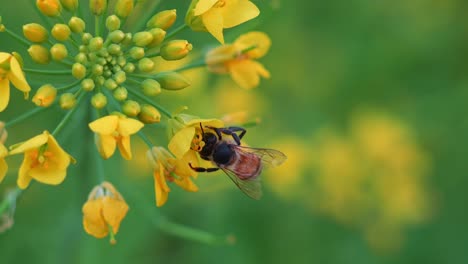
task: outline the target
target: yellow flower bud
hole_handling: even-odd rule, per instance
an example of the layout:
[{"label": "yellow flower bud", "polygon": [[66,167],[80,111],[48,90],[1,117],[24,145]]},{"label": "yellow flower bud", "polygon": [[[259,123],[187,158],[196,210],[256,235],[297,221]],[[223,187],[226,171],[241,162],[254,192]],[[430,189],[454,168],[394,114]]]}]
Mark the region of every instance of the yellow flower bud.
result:
[{"label": "yellow flower bud", "polygon": [[106,20],[106,27],[109,31],[113,31],[119,29],[121,24],[120,18],[115,15],[110,15],[112,16],[108,16]]},{"label": "yellow flower bud", "polygon": [[91,79],[84,79],[81,83],[81,87],[86,91],[90,91],[94,90],[95,86],[95,84],[93,80]]},{"label": "yellow flower bud", "polygon": [[161,85],[155,80],[151,79],[147,79],[142,82],[141,86],[144,94],[148,96],[155,96],[160,94],[161,92]]},{"label": "yellow flower bud", "polygon": [[147,46],[150,48],[160,45],[164,40],[166,35],[166,31],[160,28],[154,28],[148,31],[152,34],[153,38],[152,42]]},{"label": "yellow flower bud", "polygon": [[164,30],[168,29],[173,25],[176,20],[177,15],[176,14],[176,9],[171,9],[173,10],[168,10],[162,11],[158,13],[151,17],[147,24],[146,23],[147,28],[160,28]]},{"label": "yellow flower bud", "polygon": [[23,34],[28,40],[32,42],[41,43],[47,40],[48,36],[48,32],[47,31],[42,25],[35,23],[29,23],[31,24],[27,24],[23,25]]},{"label": "yellow flower bud", "polygon": [[171,90],[180,90],[185,88],[189,86],[190,82],[182,75],[176,72],[167,71],[169,72],[164,72],[158,73],[158,74],[155,79],[160,83],[162,89]]},{"label": "yellow flower bud", "polygon": [[126,80],[126,74],[125,72],[120,70],[121,71],[117,71],[114,75],[114,77],[113,77],[117,84],[121,84],[125,82]]},{"label": "yellow flower bud", "polygon": [[125,37],[122,41],[122,44],[126,45],[130,45],[132,42],[132,33],[127,33],[126,32]]},{"label": "yellow flower bud", "polygon": [[135,66],[133,63],[126,63],[124,67],[123,66],[123,70],[127,73],[132,73],[134,72],[136,67]]},{"label": "yellow flower bud", "polygon": [[102,93],[96,93],[91,99],[91,103],[95,109],[100,109],[104,108],[107,104],[107,97]]},{"label": "yellow flower bud", "polygon": [[28,50],[28,52],[34,62],[41,64],[48,64],[50,61],[49,51],[44,47],[39,45],[31,45]]},{"label": "yellow flower bud", "polygon": [[100,50],[103,46],[104,42],[102,38],[100,37],[93,37],[89,42],[89,49],[92,51],[96,51]]},{"label": "yellow flower bud", "polygon": [[45,15],[50,17],[54,17],[59,15],[61,11],[61,6],[58,0],[37,0],[36,3],[36,5],[40,12]]},{"label": "yellow flower bud", "polygon": [[134,59],[138,60],[144,57],[145,56],[145,52],[144,48],[140,47],[132,47],[129,51],[130,56]]},{"label": "yellow flower bud", "polygon": [[138,102],[131,100],[126,100],[122,106],[122,112],[126,115],[131,117],[135,117],[136,116],[140,113],[141,109],[141,108]]},{"label": "yellow flower bud", "polygon": [[90,3],[90,8],[91,12],[95,15],[100,15],[106,10],[107,6],[107,0],[90,0],[89,5]]},{"label": "yellow flower bud", "polygon": [[117,87],[119,88],[115,89],[113,95],[115,99],[119,101],[123,101],[127,99],[128,95],[128,92],[126,88],[122,87]]},{"label": "yellow flower bud", "polygon": [[54,101],[56,97],[57,93],[57,91],[55,87],[54,88],[51,84],[47,84],[42,86],[41,86],[33,97],[32,100],[37,106],[43,107],[47,107],[51,105]]},{"label": "yellow flower bud", "polygon": [[5,123],[0,121],[0,143],[3,144],[4,144],[8,136],[8,135],[7,131],[5,127]]},{"label": "yellow flower bud", "polygon": [[108,35],[108,39],[109,39],[114,43],[120,43],[125,37],[125,33],[124,33],[120,30],[114,30]]},{"label": "yellow flower bud", "polygon": [[142,104],[144,105],[141,105],[141,111],[138,115],[139,120],[146,124],[149,124],[156,123],[160,122],[161,115],[159,111],[154,107],[150,105],[146,104]]},{"label": "yellow flower bud", "polygon": [[78,0],[60,0],[61,3],[63,7],[69,11],[73,12],[74,11],[78,8]]},{"label": "yellow flower bud", "polygon": [[51,33],[54,38],[59,41],[66,41],[69,37],[71,33],[71,31],[67,24],[55,24],[52,29]]},{"label": "yellow flower bud", "polygon": [[79,63],[74,63],[72,67],[72,75],[77,79],[81,79],[85,77],[86,73],[86,68],[83,64]]},{"label": "yellow flower bud", "polygon": [[[82,36],[82,43],[86,45],[88,45],[91,39],[93,38],[91,34],[86,32],[86,34],[85,32]],[[81,52],[81,47],[80,50]]]},{"label": "yellow flower bud", "polygon": [[2,18],[0,15],[0,32],[4,32],[6,28],[5,27],[2,22]]},{"label": "yellow flower bud", "polygon": [[68,56],[68,52],[66,47],[62,44],[59,43],[55,44],[51,47],[50,51],[52,59],[56,61],[60,61],[67,57]]},{"label": "yellow flower bud", "polygon": [[153,41],[153,35],[149,32],[143,31],[145,32],[139,32],[133,35],[133,41],[137,47],[138,46],[143,47],[148,45],[149,44]]},{"label": "yellow flower bud", "polygon": [[113,90],[117,88],[118,86],[118,84],[114,81],[116,80],[111,79],[107,79],[104,84],[104,88],[105,87],[110,90]]},{"label": "yellow flower bud", "polygon": [[160,53],[162,58],[166,60],[178,60],[183,58],[192,50],[193,46],[186,40],[173,40],[166,42],[161,48]]},{"label": "yellow flower bud", "polygon": [[144,72],[148,72],[152,71],[154,67],[154,63],[151,59],[147,58],[142,58],[138,63],[138,68],[139,70]]},{"label": "yellow flower bud", "polygon": [[60,96],[59,103],[60,107],[65,110],[68,110],[72,108],[76,105],[76,98],[73,93],[65,93]]},{"label": "yellow flower bud", "polygon": [[72,32],[77,33],[81,33],[85,31],[86,25],[83,19],[74,16],[70,18],[68,25]]},{"label": "yellow flower bud", "polygon": [[120,17],[125,18],[131,13],[134,7],[134,1],[132,0],[117,0],[117,2],[115,5],[115,14]]}]

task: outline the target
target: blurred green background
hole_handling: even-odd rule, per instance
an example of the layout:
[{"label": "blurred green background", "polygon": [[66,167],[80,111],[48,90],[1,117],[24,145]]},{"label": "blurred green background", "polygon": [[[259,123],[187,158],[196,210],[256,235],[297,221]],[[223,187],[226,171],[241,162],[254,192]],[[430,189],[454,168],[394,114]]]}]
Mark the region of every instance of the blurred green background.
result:
[{"label": "blurred green background", "polygon": [[[251,146],[276,148],[286,153],[290,159],[281,167],[263,174],[265,196],[259,202],[248,199],[222,174],[200,175],[197,182],[200,188],[199,193],[188,193],[173,187],[167,204],[161,209],[155,208],[152,172],[145,160],[145,145],[135,136],[133,148],[135,160],[124,163],[118,154],[105,163],[107,177],[122,193],[131,208],[117,236],[118,245],[110,246],[107,239],[97,240],[83,232],[81,208],[91,188],[97,184],[92,135],[86,126],[90,114],[83,110],[59,138],[62,145],[80,162],[70,168],[66,181],[58,187],[34,184],[18,199],[13,228],[0,234],[0,263],[269,263],[468,263],[468,214],[466,208],[468,122],[463,116],[468,96],[468,20],[466,13],[468,2],[460,0],[431,1],[415,0],[374,1],[366,0],[344,1],[308,1],[256,0],[262,12],[260,17],[237,28],[225,31],[228,43],[247,30],[259,30],[268,33],[273,43],[271,50],[261,61],[272,74],[271,80],[263,80],[258,88],[248,91],[237,87],[228,76],[210,75],[203,69],[186,72],[195,84],[180,94],[163,94],[157,101],[173,111],[180,105],[189,105],[189,112],[205,118],[246,110],[250,119],[261,118],[261,124],[248,130],[245,140]],[[235,245],[211,245],[185,240],[165,233],[154,225],[162,215],[175,222],[222,236],[232,234],[237,239]],[[19,33],[23,23],[41,22],[30,0],[3,1],[0,7],[0,14],[8,27]],[[8,144],[21,141],[47,129],[52,130],[65,112],[52,109],[36,118],[10,128]],[[11,106],[0,115],[0,120],[10,120],[33,105],[21,99],[21,94],[14,90]],[[199,52],[217,44],[209,34],[185,31],[179,37],[189,39]],[[1,52],[19,51],[26,59],[26,49],[5,34],[0,34]],[[1,195],[14,185],[20,156],[10,160],[10,173],[0,187]],[[161,10],[177,8],[179,16],[177,24],[181,23],[189,1],[164,1],[160,4]],[[147,128],[154,142],[167,144],[164,129]],[[45,80],[28,75],[28,79],[36,87]]]}]

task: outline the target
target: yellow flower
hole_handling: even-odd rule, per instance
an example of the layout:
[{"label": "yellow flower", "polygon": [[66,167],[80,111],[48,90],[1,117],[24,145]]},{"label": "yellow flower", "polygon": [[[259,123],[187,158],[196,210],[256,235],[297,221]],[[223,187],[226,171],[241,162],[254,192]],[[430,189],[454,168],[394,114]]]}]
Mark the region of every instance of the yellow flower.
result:
[{"label": "yellow flower", "polygon": [[128,118],[122,115],[110,115],[96,120],[89,124],[90,129],[95,133],[95,140],[98,150],[103,158],[107,159],[111,157],[115,151],[117,145],[123,158],[130,160],[132,157],[130,141],[130,136],[137,133],[144,125],[143,123],[137,120]]},{"label": "yellow flower", "polygon": [[65,178],[67,169],[71,161],[74,162],[73,158],[63,150],[53,136],[48,131],[44,131],[41,135],[36,136],[25,142],[19,144],[10,151],[10,155],[24,153],[24,159],[19,170],[19,174],[17,182],[18,186],[22,189],[27,188],[31,180],[34,179],[42,183],[53,185],[59,185]]},{"label": "yellow flower", "polygon": [[186,18],[186,24],[190,26],[195,31],[207,31],[215,37],[219,41],[224,44],[223,28],[231,28],[257,17],[260,13],[259,9],[253,3],[248,0],[192,0]]},{"label": "yellow flower", "polygon": [[0,144],[0,183],[2,182],[7,172],[8,168],[8,166],[4,158],[8,155],[8,151],[6,147],[1,143]]},{"label": "yellow flower", "polygon": [[265,66],[254,60],[264,56],[268,51],[271,45],[271,40],[264,32],[250,32],[237,38],[233,44],[224,45],[207,52],[205,60],[209,70],[215,73],[221,73],[219,74],[229,73],[234,81],[240,86],[247,89],[253,88],[259,85],[260,77],[270,78],[270,72],[263,67]]},{"label": "yellow flower", "polygon": [[115,245],[116,241],[113,235],[117,234],[121,223],[129,209],[127,204],[120,193],[115,188],[110,182],[105,182],[93,188],[89,196],[87,201],[83,206],[82,210],[83,214],[83,226],[85,231],[89,234],[97,238],[102,238],[110,234],[110,242]]},{"label": "yellow flower", "polygon": [[201,119],[197,117],[184,114],[180,114],[171,119],[168,121],[169,133],[170,141],[168,147],[171,152],[178,158],[182,158],[190,151],[196,150],[199,148],[204,147],[200,143],[202,144],[202,132],[200,126],[223,127],[224,125],[222,121],[217,119]]},{"label": "yellow flower", "polygon": [[24,93],[25,100],[27,98],[31,89],[26,80],[21,68],[20,64],[16,58],[12,55],[8,53],[0,52],[0,112],[4,110],[8,106],[10,95],[10,80],[16,88]]},{"label": "yellow flower", "polygon": [[166,181],[174,182],[180,187],[187,191],[194,192],[198,191],[198,188],[189,177],[196,177],[197,173],[190,168],[188,164],[195,161],[196,157],[192,156],[190,152],[181,159],[175,159],[164,147],[154,147],[148,151],[147,156],[154,169],[153,173],[155,188],[155,193],[156,205],[159,207],[163,206],[167,200],[170,189]]}]

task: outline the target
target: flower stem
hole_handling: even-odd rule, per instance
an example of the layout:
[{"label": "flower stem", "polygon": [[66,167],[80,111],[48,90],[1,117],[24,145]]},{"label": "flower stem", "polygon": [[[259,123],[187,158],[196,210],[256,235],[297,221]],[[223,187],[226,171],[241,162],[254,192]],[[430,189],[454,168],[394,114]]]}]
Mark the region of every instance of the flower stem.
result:
[{"label": "flower stem", "polygon": [[181,25],[168,34],[166,35],[165,40],[167,40],[174,36],[182,31],[187,28],[187,23],[186,25],[185,23]]},{"label": "flower stem", "polygon": [[195,62],[191,64],[186,65],[178,69],[174,70],[174,71],[178,72],[183,71],[194,68],[203,67],[207,66],[206,65],[205,61],[197,61],[199,62]]},{"label": "flower stem", "polygon": [[64,117],[61,122],[60,122],[52,133],[53,136],[57,136],[65,126],[70,120],[74,112],[77,110],[80,103],[86,93],[81,93],[83,94],[80,94],[77,100],[75,107],[70,110],[69,111]]},{"label": "flower stem", "polygon": [[29,47],[31,44],[26,40],[12,31],[7,28],[5,30],[6,34],[7,33],[18,41],[25,45],[27,47]]},{"label": "flower stem", "polygon": [[0,216],[2,215],[5,210],[6,210],[11,206],[12,202],[14,202],[22,192],[22,191],[20,188],[16,187],[13,191],[9,192],[7,196],[5,198],[0,204]]},{"label": "flower stem", "polygon": [[127,89],[129,93],[130,93],[134,96],[158,109],[161,112],[169,118],[172,118],[172,114],[167,110],[156,103],[149,99],[143,95],[132,89]]},{"label": "flower stem", "polygon": [[27,68],[23,68],[23,72],[24,71],[28,73],[33,73],[49,75],[71,75],[71,70],[54,71],[46,70],[31,69]]},{"label": "flower stem", "polygon": [[[78,80],[70,84],[63,87],[58,88],[55,90],[59,91],[68,90],[66,89],[72,88],[81,83],[82,80],[80,80],[82,79]],[[87,78],[86,76],[85,78]]]},{"label": "flower stem", "polygon": [[99,16],[95,15],[95,33],[96,37],[99,37],[100,32],[99,31],[100,25]]},{"label": "flower stem", "polygon": [[37,107],[35,107],[35,108],[28,112],[27,112],[12,120],[11,120],[5,124],[5,127],[10,127],[35,115],[49,108]]},{"label": "flower stem", "polygon": [[140,132],[139,130],[138,135],[145,143],[149,148],[152,148],[154,146],[147,136],[141,131]]}]

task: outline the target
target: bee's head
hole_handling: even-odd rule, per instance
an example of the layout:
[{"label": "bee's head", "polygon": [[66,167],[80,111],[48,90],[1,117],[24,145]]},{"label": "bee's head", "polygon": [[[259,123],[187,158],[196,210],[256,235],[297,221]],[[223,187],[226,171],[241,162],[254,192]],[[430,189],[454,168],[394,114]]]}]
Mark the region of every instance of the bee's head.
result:
[{"label": "bee's head", "polygon": [[200,122],[200,126],[202,131],[202,140],[204,143],[203,147],[199,152],[201,156],[207,156],[211,155],[216,144],[218,140],[217,136],[213,133],[209,132],[205,132],[201,123]]}]

